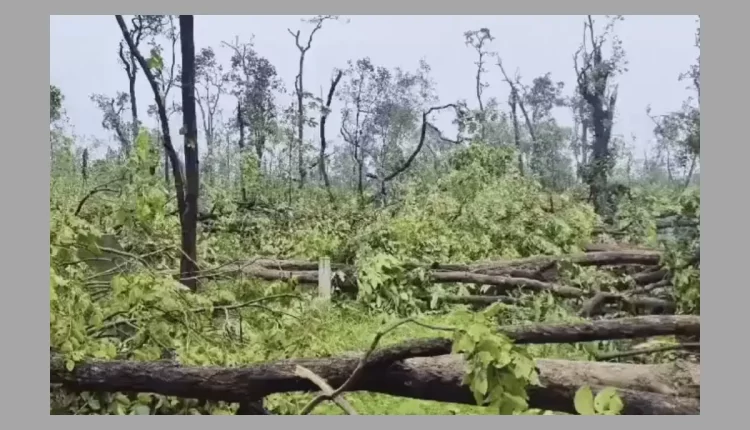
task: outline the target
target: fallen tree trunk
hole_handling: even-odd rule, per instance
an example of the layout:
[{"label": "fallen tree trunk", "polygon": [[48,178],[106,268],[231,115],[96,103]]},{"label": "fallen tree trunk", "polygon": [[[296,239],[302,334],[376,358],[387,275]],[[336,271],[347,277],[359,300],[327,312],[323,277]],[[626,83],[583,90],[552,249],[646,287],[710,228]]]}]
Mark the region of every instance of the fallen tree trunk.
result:
[{"label": "fallen tree trunk", "polygon": [[[585,321],[570,323],[537,323],[499,327],[499,331],[513,340],[517,344],[539,344],[589,342],[603,340],[634,339],[668,335],[683,336],[700,336],[700,321],[698,316],[644,316],[609,320]],[[416,339],[377,349],[369,358],[368,365],[375,366],[382,366],[412,357],[433,357],[452,353],[452,339],[437,337]]]},{"label": "fallen tree trunk", "polygon": [[[431,273],[431,280],[435,283],[471,283],[491,286],[486,292],[494,297],[483,299],[478,296],[461,297],[457,296],[449,296],[443,300],[447,302],[478,305],[501,301],[509,304],[516,303],[516,299],[510,298],[499,299],[499,294],[504,293],[517,289],[545,292],[564,298],[589,298],[580,311],[580,315],[589,316],[601,313],[601,308],[604,304],[620,302],[624,303],[635,311],[644,311],[650,313],[673,313],[676,309],[675,304],[670,301],[647,297],[628,297],[621,294],[591,291],[585,291],[581,289],[528,278],[489,275],[469,272],[438,272]],[[318,284],[319,275],[317,271],[293,271],[275,270],[260,266],[251,265],[241,269],[248,275],[266,280],[293,280],[301,284]],[[343,291],[356,291],[356,278],[352,275],[348,275],[342,283],[338,278],[334,277],[334,284]],[[631,292],[641,294],[649,292],[652,288],[643,287]],[[668,284],[667,280],[651,285],[655,287]],[[278,267],[290,267],[282,264]],[[297,267],[304,266],[300,263]]]},{"label": "fallen tree trunk", "polygon": [[557,256],[537,256],[514,260],[496,262],[476,263],[469,265],[437,265],[432,267],[440,270],[457,271],[468,271],[476,273],[482,273],[499,275],[499,271],[517,268],[542,270],[558,262],[566,261],[583,266],[598,266],[631,264],[644,265],[654,265],[659,264],[662,253],[656,250],[637,250],[606,251]]},{"label": "fallen tree trunk", "polygon": [[506,296],[481,296],[471,295],[467,296],[451,295],[447,295],[439,297],[439,301],[454,304],[465,304],[472,305],[477,307],[488,306],[498,302],[512,305],[519,303],[519,300],[515,298]]},{"label": "fallen tree trunk", "polygon": [[627,296],[622,294],[606,292],[598,292],[583,304],[578,316],[587,317],[604,314],[603,308],[608,304],[621,304],[630,309],[631,313],[635,313],[638,311],[645,311],[649,313],[664,314],[671,314],[676,312],[676,304],[672,301],[652,297],[638,296]]},{"label": "fallen tree trunk", "polygon": [[505,276],[495,276],[476,273],[464,272],[433,272],[431,276],[432,281],[436,283],[472,283],[492,286],[491,290],[493,294],[497,294],[518,288],[541,292],[548,292],[562,297],[571,298],[585,297],[588,293],[578,288],[565,286],[541,281],[533,279],[509,277]]},{"label": "fallen tree trunk", "polygon": [[500,327],[500,331],[513,339],[516,343],[524,344],[586,342],[601,340],[629,339],[671,335],[680,336],[694,336],[700,334],[700,317],[689,315],[665,315],[661,316],[647,316],[591,321],[585,321],[570,323],[538,323]]},{"label": "fallen tree trunk", "polygon": [[[625,265],[629,264],[646,265],[655,265],[659,263],[661,255],[659,251],[644,249],[620,249],[615,251],[610,250],[557,256],[537,256],[519,259],[465,264],[435,263],[431,264],[416,264],[412,267],[422,267],[438,271],[455,272],[469,272],[489,274],[489,271],[499,272],[512,269],[521,270],[520,274],[528,274],[527,270],[534,268],[538,269],[555,262],[566,261],[585,266]],[[252,264],[270,269],[285,271],[313,271],[318,269],[318,261],[268,259],[252,260]],[[332,269],[336,270],[353,271],[353,266],[340,263],[331,263]],[[499,276],[510,273],[492,273]]]},{"label": "fallen tree trunk", "polygon": [[[446,264],[420,265],[430,269],[430,275],[433,283],[469,283],[493,286],[490,294],[497,294],[518,288],[540,292],[548,292],[561,297],[570,298],[591,297],[594,293],[577,288],[553,283],[556,278],[557,262],[566,261],[585,266],[641,265],[652,266],[659,264],[661,253],[646,250],[629,250],[586,253],[569,256],[538,256],[524,259],[464,265]],[[297,260],[283,260],[259,259],[247,264],[240,265],[237,270],[249,276],[271,281],[278,280],[295,280],[302,284],[318,284],[317,263]],[[334,284],[344,291],[356,291],[356,277],[353,267],[342,264],[333,264],[332,269],[347,273],[341,281],[338,276],[334,276]],[[638,274],[633,277],[636,284],[641,285],[661,279],[666,275],[666,271],[661,271],[657,270]]]},{"label": "fallen tree trunk", "polygon": [[[63,359],[52,355],[50,363],[50,383],[59,383],[73,391],[144,392],[217,401],[242,402],[249,398],[261,398],[271,394],[301,391],[319,391],[318,387],[295,373],[296,366],[300,365],[312,371],[332,386],[341,386],[354,371],[359,361],[359,357],[340,357],[320,359],[301,359],[249,365],[243,368],[185,367],[168,362],[136,362],[120,361],[80,363],[71,373],[66,370]],[[695,395],[699,390],[699,368],[694,365],[637,365],[555,360],[537,360],[541,387],[529,387],[530,407],[574,413],[573,396],[580,386],[586,384],[596,388],[606,385],[616,387],[625,405],[623,414],[700,414],[699,400]],[[368,391],[420,399],[469,404],[474,404],[472,393],[462,382],[466,370],[464,361],[459,355],[423,358],[413,358],[383,366],[370,367],[352,387],[350,391]]]}]

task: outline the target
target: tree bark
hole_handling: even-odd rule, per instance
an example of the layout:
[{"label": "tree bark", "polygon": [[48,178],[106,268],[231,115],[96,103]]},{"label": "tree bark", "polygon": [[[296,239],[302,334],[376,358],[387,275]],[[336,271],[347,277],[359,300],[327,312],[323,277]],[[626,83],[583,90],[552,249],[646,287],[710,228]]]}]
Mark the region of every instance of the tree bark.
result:
[{"label": "tree bark", "polygon": [[320,124],[320,137],[321,141],[320,145],[319,162],[319,170],[329,196],[329,200],[333,203],[334,199],[331,189],[331,186],[327,171],[325,160],[325,154],[327,143],[325,133],[326,129],[325,128],[330,108],[336,88],[343,75],[343,71],[339,70],[336,76],[332,81],[328,94],[325,107],[321,115]]},{"label": "tree bark", "polygon": [[[79,391],[142,392],[218,401],[241,402],[277,393],[320,390],[312,382],[295,374],[296,365],[301,365],[323,378],[332,386],[341,386],[354,371],[360,359],[354,356],[317,359],[300,359],[250,365],[243,368],[189,367],[163,361],[149,363],[120,361],[79,363],[71,373],[65,370],[64,359],[52,355],[50,363],[50,383],[62,383],[66,388]],[[581,385],[589,385],[596,389],[605,386],[615,387],[624,402],[623,415],[676,415],[699,414],[700,368],[692,364],[637,365],[557,360],[537,360],[541,386],[528,388],[530,407],[574,413],[573,396]],[[405,397],[474,405],[473,395],[463,381],[467,365],[460,356],[445,355],[438,357],[412,358],[369,367],[351,388],[352,391],[370,391]]]},{"label": "tree bark", "polygon": [[194,291],[198,289],[196,275],[198,271],[197,260],[197,230],[199,183],[199,166],[195,93],[195,57],[194,34],[194,17],[190,15],[179,15],[182,58],[182,109],[183,115],[185,167],[187,186],[185,196],[186,201],[182,226],[182,247],[183,251],[180,263],[182,283]]}]

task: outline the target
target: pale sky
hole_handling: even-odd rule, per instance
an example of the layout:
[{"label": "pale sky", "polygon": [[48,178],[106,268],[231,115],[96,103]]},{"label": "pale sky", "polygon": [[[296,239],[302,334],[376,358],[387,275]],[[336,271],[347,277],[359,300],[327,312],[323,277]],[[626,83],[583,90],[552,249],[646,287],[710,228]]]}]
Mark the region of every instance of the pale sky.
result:
[{"label": "pale sky", "polygon": [[[549,71],[553,80],[566,82],[565,95],[572,95],[575,79],[572,56],[581,42],[584,16],[541,16],[346,16],[349,22],[326,22],[316,36],[306,58],[305,89],[317,95],[327,91],[334,68],[346,68],[347,61],[369,56],[375,65],[415,70],[422,57],[430,64],[440,103],[466,99],[471,107],[477,106],[474,89],[476,52],[464,43],[463,32],[488,27],[495,38],[489,49],[499,53],[508,72],[519,71],[526,83]],[[695,62],[698,52],[694,45],[697,16],[627,16],[615,28],[627,53],[629,71],[618,78],[619,92],[615,132],[630,141],[631,133],[637,136],[637,156],[652,140],[653,124],[644,111],[649,103],[657,114],[677,109],[691,93],[677,78]],[[117,60],[117,48],[122,35],[113,15],[88,16],[50,16],[50,83],[60,87],[65,97],[64,106],[77,135],[110,138],[101,125],[101,113],[90,99],[90,94],[99,93],[112,96],[118,91],[127,92],[127,78]],[[255,50],[274,64],[287,89],[292,91],[298,63],[298,51],[286,28],[301,29],[304,38],[313,26],[300,22],[301,16],[200,16],[195,17],[195,49],[211,46],[228,69],[229,50],[220,46],[222,41],[249,41],[254,34]],[[497,97],[506,111],[508,90],[497,67],[489,64],[485,79],[490,85],[483,98]],[[155,120],[144,118],[148,105],[153,103],[153,96],[144,76],[140,72],[137,87],[141,120],[154,127]],[[330,133],[337,129],[341,103],[334,101],[332,108],[336,115],[331,117]],[[226,94],[221,104],[228,118],[237,101]],[[561,122],[570,124],[570,116],[566,110],[556,114]],[[446,130],[451,117],[441,117],[436,124]],[[172,128],[178,131],[180,119],[176,114],[172,119]],[[605,17],[597,16],[597,23],[604,23]],[[287,103],[288,96],[277,99]]]}]

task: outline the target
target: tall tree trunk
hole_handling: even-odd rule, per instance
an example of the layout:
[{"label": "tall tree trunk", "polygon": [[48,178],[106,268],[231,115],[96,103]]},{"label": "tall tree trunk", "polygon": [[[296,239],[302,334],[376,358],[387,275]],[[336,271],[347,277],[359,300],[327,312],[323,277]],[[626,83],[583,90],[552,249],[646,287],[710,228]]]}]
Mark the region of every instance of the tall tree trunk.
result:
[{"label": "tall tree trunk", "polygon": [[511,89],[511,96],[510,104],[512,117],[514,136],[515,144],[518,151],[518,163],[519,171],[522,176],[524,175],[523,150],[520,139],[520,133],[518,117],[517,113],[518,95],[517,90]]},{"label": "tall tree trunk", "polygon": [[319,172],[328,193],[329,199],[332,203],[334,201],[334,197],[332,193],[330,181],[327,173],[325,155],[327,144],[325,133],[326,129],[326,122],[332,101],[337,85],[340,81],[343,75],[343,71],[339,71],[332,82],[329,91],[325,107],[321,115],[320,124],[320,137],[321,141],[320,145],[319,162]]},{"label": "tall tree trunk", "polygon": [[[139,130],[140,126],[139,122],[137,105],[136,92],[136,70],[134,62],[130,64],[132,64],[133,75],[129,77],[129,89],[131,106],[132,120],[132,131],[133,135],[131,139],[131,142],[138,138]],[[131,54],[131,58],[134,56]]]},{"label": "tall tree trunk", "polygon": [[304,163],[304,95],[303,79],[304,59],[304,52],[300,55],[299,65],[298,86],[297,91],[298,113],[297,117],[298,147],[298,166],[300,178],[300,182],[299,186],[300,188],[304,187],[307,172]]},{"label": "tall tree trunk", "polygon": [[[239,146],[241,163],[244,162],[245,148],[245,136],[244,121],[241,101],[238,99],[237,114],[237,121],[240,133],[238,145]],[[247,203],[247,194],[245,185],[244,180],[244,168],[241,164],[240,169],[240,182],[242,201]]]},{"label": "tall tree trunk", "polygon": [[[168,186],[170,182],[170,174],[169,176],[170,168],[170,164],[169,155],[166,150],[165,152],[164,150],[164,174],[165,184]],[[160,140],[163,140],[163,137],[160,137]]]},{"label": "tall tree trunk", "polygon": [[195,57],[194,34],[194,15],[179,15],[182,58],[182,104],[184,135],[184,140],[186,187],[185,198],[186,202],[182,228],[182,242],[183,254],[181,260],[181,274],[184,284],[193,290],[197,290],[197,279],[195,279],[198,270],[197,263],[197,230],[199,183],[199,164],[197,138],[197,126],[195,92]]}]

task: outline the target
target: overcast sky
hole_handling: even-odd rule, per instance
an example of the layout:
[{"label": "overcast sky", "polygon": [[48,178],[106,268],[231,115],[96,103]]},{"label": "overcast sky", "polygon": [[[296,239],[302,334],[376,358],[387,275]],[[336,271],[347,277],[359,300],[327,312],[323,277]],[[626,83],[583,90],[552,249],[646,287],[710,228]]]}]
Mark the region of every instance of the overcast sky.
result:
[{"label": "overcast sky", "polygon": [[[421,57],[430,64],[438,95],[442,103],[465,99],[475,107],[474,84],[476,52],[464,44],[463,32],[488,27],[495,38],[489,49],[499,52],[508,73],[518,70],[526,82],[547,72],[551,72],[553,80],[566,82],[565,95],[571,95],[575,80],[572,57],[582,39],[583,16],[347,16],[348,22],[326,22],[315,38],[306,58],[305,88],[317,95],[328,89],[333,69],[346,67],[347,61],[368,56],[377,65],[415,70]],[[656,113],[677,109],[690,94],[685,83],[676,79],[695,62],[698,52],[694,45],[697,16],[626,16],[615,28],[627,53],[629,71],[618,78],[619,92],[615,132],[630,141],[631,134],[636,134],[639,156],[652,139],[653,124],[644,111],[649,103]],[[113,15],[100,16],[50,16],[50,83],[60,87],[65,97],[64,106],[77,135],[111,138],[101,126],[101,113],[90,99],[90,94],[99,93],[111,96],[118,91],[127,91],[127,78],[117,60],[117,48],[122,36]],[[195,49],[212,46],[226,65],[230,53],[219,45],[224,41],[248,41],[254,36],[255,50],[274,64],[287,89],[292,89],[298,65],[298,51],[287,29],[300,30],[305,38],[312,26],[301,22],[301,16],[201,16],[195,18]],[[497,67],[488,66],[486,98],[494,96],[505,102],[508,92]],[[144,75],[138,74],[139,111],[143,117],[148,105],[153,103],[153,96]],[[228,116],[237,101],[225,95],[222,105]],[[570,123],[568,112],[558,112],[559,121]],[[450,118],[440,118],[437,125],[445,127]],[[150,125],[155,125],[155,120],[142,118]],[[340,108],[334,101],[333,110],[338,112]],[[598,23],[604,23],[604,17],[596,17]],[[172,122],[180,123],[175,115]],[[330,130],[338,130],[332,123]]]}]

